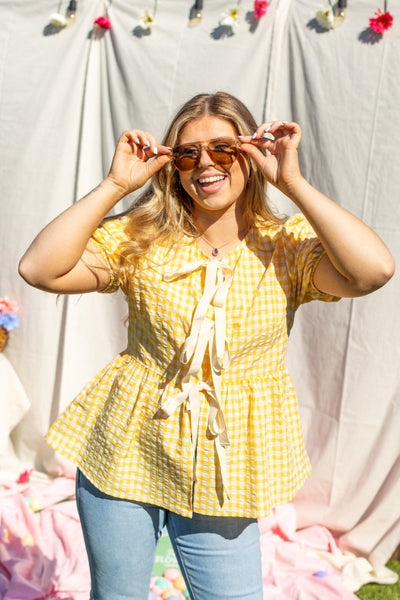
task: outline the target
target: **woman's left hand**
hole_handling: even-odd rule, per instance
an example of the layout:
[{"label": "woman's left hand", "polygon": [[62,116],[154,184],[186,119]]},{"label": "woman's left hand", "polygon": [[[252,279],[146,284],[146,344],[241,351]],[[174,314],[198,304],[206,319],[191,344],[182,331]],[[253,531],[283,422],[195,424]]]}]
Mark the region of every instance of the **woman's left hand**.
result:
[{"label": "woman's left hand", "polygon": [[[267,181],[277,187],[285,194],[289,194],[292,188],[302,177],[299,166],[297,149],[300,142],[302,133],[299,125],[294,122],[275,121],[263,123],[258,128],[253,136],[239,136],[241,143],[241,149],[253,159],[259,167]],[[266,155],[260,152],[258,148],[264,149],[268,151]]]}]

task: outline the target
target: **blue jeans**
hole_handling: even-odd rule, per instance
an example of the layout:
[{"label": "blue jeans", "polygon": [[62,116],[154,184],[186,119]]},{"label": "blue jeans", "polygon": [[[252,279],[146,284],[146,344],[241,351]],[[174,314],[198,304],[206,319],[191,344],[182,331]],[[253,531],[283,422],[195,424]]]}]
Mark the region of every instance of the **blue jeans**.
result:
[{"label": "blue jeans", "polygon": [[219,517],[193,514],[193,518],[187,518],[150,504],[115,498],[99,492],[78,469],[77,476],[77,504],[89,561],[91,576],[91,600],[147,600],[157,542],[165,525],[192,600],[262,600],[261,556],[258,523],[255,519],[235,517]]}]

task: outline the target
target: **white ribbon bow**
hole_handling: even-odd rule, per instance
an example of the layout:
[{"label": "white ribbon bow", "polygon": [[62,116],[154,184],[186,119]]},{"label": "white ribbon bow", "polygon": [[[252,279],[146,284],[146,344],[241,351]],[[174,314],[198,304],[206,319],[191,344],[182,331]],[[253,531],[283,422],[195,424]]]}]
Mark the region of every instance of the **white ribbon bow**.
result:
[{"label": "white ribbon bow", "polygon": [[[226,463],[225,448],[230,445],[223,412],[221,405],[221,372],[228,367],[230,360],[226,334],[225,306],[227,295],[233,276],[233,270],[221,261],[212,258],[187,264],[182,268],[173,272],[166,272],[163,277],[165,281],[170,282],[204,267],[206,268],[204,291],[194,313],[191,329],[182,349],[180,360],[183,365],[188,365],[188,370],[181,382],[182,391],[161,403],[158,413],[162,414],[164,418],[168,418],[182,403],[191,414],[191,422],[192,442],[196,449],[201,405],[200,392],[206,392],[209,404],[208,427],[211,434],[215,437],[214,441],[219,461],[222,480],[227,497],[229,498],[226,483]],[[207,349],[208,345],[212,377],[212,385],[203,381],[197,381],[193,378],[200,371]],[[214,320],[209,319],[206,315],[211,305],[214,310]],[[195,458],[193,469],[195,482]]]}]

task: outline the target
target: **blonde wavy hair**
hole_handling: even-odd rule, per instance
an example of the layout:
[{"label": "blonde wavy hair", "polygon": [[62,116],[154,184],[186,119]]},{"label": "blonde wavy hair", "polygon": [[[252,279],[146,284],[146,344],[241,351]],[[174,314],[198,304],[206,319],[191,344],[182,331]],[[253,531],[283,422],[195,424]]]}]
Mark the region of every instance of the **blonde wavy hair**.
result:
[{"label": "blonde wavy hair", "polygon": [[[121,265],[143,255],[155,243],[170,241],[172,247],[184,234],[194,237],[199,235],[192,214],[193,201],[180,184],[179,172],[171,161],[153,176],[150,187],[137,198],[131,208],[125,213],[129,218],[126,230],[129,240],[123,243],[121,249]],[[257,124],[249,111],[241,101],[226,92],[219,92],[212,94],[199,94],[184,104],[173,119],[163,139],[162,144],[171,147],[175,147],[185,126],[195,120],[205,116],[213,116],[230,121],[238,135],[252,135],[257,128]],[[247,199],[243,216],[245,229],[250,229],[258,223],[280,223],[284,220],[277,216],[268,204],[265,189],[265,179],[252,159],[246,157],[250,164],[250,171],[247,187]]]}]

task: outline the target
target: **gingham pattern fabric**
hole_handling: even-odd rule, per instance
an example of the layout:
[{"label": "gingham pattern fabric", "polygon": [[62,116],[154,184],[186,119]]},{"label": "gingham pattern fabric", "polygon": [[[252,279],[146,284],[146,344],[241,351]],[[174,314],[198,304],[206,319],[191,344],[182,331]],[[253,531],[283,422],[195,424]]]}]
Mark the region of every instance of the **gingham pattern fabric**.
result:
[{"label": "gingham pattern fabric", "polygon": [[305,449],[294,389],[285,365],[288,336],[297,306],[311,300],[334,301],[338,298],[319,292],[312,283],[313,272],[324,250],[304,216],[296,214],[284,224],[254,228],[238,246],[221,260],[206,256],[192,240],[188,239],[168,254],[165,246],[157,246],[118,276],[119,245],[125,238],[126,217],[111,219],[96,231],[92,238],[109,265],[111,275],[107,293],[122,288],[129,302],[128,346],[87,385],[50,429],[47,440],[54,448],[77,464],[83,473],[102,491],[113,496],[151,503],[186,516],[195,512],[210,515],[256,517],[267,516],[273,506],[291,500],[310,472],[310,464]]}]

